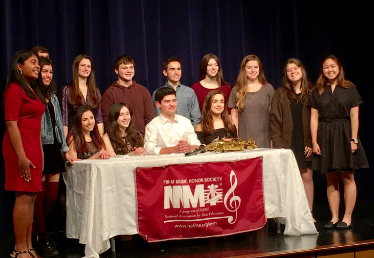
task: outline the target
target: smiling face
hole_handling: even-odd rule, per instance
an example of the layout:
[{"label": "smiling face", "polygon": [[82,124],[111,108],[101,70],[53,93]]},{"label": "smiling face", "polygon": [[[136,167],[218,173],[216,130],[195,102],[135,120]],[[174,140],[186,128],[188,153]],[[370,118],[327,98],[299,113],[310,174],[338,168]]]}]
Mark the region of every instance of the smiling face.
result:
[{"label": "smiling face", "polygon": [[78,69],[78,73],[79,77],[83,79],[87,79],[91,73],[91,61],[89,59],[85,58],[84,58],[79,62]]},{"label": "smiling face", "polygon": [[125,106],[123,106],[120,110],[119,115],[117,119],[117,124],[122,128],[128,128],[129,125],[131,120],[131,117],[129,109]]},{"label": "smiling face", "polygon": [[251,60],[247,62],[245,66],[246,75],[248,80],[253,81],[257,79],[259,79],[258,78],[260,71],[259,65],[257,61],[255,60]]},{"label": "smiling face", "polygon": [[43,85],[47,87],[50,84],[53,77],[53,70],[51,65],[44,65],[41,69],[41,71],[40,72],[43,84]]},{"label": "smiling face", "polygon": [[88,133],[92,131],[95,125],[95,119],[93,113],[89,110],[88,110],[84,112],[81,117],[81,124],[83,133]]},{"label": "smiling face", "polygon": [[219,70],[219,66],[216,60],[212,58],[208,61],[207,68],[206,72],[209,77],[215,77],[217,74]]},{"label": "smiling face", "polygon": [[23,64],[17,64],[17,67],[18,69],[21,73],[23,78],[29,83],[33,80],[37,79],[38,78],[40,69],[39,62],[38,58],[33,54],[29,57],[29,58],[25,60]]},{"label": "smiling face", "polygon": [[330,58],[326,60],[325,61],[323,64],[323,73],[324,75],[327,79],[329,84],[333,85],[334,83],[335,85],[340,71],[340,69],[338,65],[333,59]]},{"label": "smiling face", "polygon": [[123,81],[128,82],[132,80],[135,74],[135,70],[134,65],[133,63],[129,63],[125,64],[126,63],[121,63],[118,68],[119,69],[115,69],[115,73],[118,75],[119,79]]},{"label": "smiling face", "polygon": [[176,95],[172,94],[164,96],[164,97],[161,101],[161,103],[157,101],[156,104],[157,107],[160,108],[162,114],[167,117],[169,116],[173,116],[174,115],[177,108],[177,104]]},{"label": "smiling face", "polygon": [[178,61],[171,61],[167,66],[167,70],[163,70],[163,74],[167,77],[167,81],[173,85],[179,83],[182,74],[182,70],[181,65]]},{"label": "smiling face", "polygon": [[302,71],[300,67],[293,63],[291,63],[287,65],[287,77],[292,84],[295,84],[301,81],[302,77],[303,76]]},{"label": "smiling face", "polygon": [[220,115],[224,111],[225,101],[224,96],[221,94],[217,94],[215,95],[214,95],[212,100],[211,107],[211,112],[215,115]]}]

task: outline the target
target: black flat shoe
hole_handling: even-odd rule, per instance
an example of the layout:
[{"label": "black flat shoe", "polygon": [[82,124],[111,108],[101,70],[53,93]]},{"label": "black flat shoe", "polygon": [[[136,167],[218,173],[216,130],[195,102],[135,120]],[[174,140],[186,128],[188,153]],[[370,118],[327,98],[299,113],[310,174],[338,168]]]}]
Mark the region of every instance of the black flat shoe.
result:
[{"label": "black flat shoe", "polygon": [[330,221],[328,223],[324,225],[324,228],[327,229],[332,229],[337,227],[338,223],[339,222],[334,223]]},{"label": "black flat shoe", "polygon": [[338,222],[336,227],[339,229],[348,229],[352,227],[352,223],[349,225],[348,225],[344,222]]}]

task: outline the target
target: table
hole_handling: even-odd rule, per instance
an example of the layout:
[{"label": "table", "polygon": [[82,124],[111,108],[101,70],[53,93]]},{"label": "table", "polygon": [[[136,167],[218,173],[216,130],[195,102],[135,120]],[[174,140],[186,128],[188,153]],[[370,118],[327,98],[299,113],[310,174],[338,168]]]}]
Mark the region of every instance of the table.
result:
[{"label": "table", "polygon": [[85,257],[99,257],[99,254],[109,249],[110,245],[109,239],[117,235],[132,235],[138,233],[137,224],[135,188],[135,181],[134,172],[137,167],[156,167],[177,164],[243,160],[263,156],[263,176],[265,207],[266,218],[278,218],[285,226],[284,235],[317,234],[307,201],[301,177],[293,152],[287,149],[256,149],[252,150],[215,154],[217,153],[207,153],[186,157],[182,154],[143,156],[132,156],[114,157],[108,160],[86,160],[75,162],[64,174],[64,178],[67,188],[67,224],[66,233],[68,238],[78,238],[80,243],[85,244]]}]

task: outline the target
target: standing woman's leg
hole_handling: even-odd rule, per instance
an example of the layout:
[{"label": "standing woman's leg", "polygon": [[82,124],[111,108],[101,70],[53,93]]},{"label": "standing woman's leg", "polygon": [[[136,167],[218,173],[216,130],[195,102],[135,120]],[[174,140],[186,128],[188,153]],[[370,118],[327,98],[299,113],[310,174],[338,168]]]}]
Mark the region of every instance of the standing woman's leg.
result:
[{"label": "standing woman's leg", "polygon": [[[32,248],[31,239],[32,226],[34,209],[34,204],[36,196],[36,193],[22,192],[16,192],[15,195],[16,196],[15,203],[13,211],[13,217],[15,240],[15,250],[20,251],[26,251]],[[21,257],[27,257],[28,254],[26,254]]]},{"label": "standing woman's leg", "polygon": [[[58,189],[60,173],[55,173],[53,174],[47,174],[46,181],[45,194],[43,207],[44,209],[43,216],[46,220],[48,216],[57,199],[58,193]],[[45,234],[41,235],[42,240],[44,243],[44,248],[43,252],[45,256],[52,257],[60,255],[60,253],[50,242],[49,236],[46,232]]]},{"label": "standing woman's leg", "polygon": [[313,174],[313,170],[310,168],[306,168],[304,169],[300,169],[300,171],[302,178],[306,195],[310,211],[313,211],[313,205],[314,193]]},{"label": "standing woman's leg", "polygon": [[339,209],[340,197],[339,186],[340,176],[338,171],[334,171],[327,174],[326,173],[327,183],[327,196],[332,216],[331,222],[336,223],[339,221]]},{"label": "standing woman's leg", "polygon": [[34,234],[41,234],[45,233],[44,221],[43,208],[44,199],[45,193],[46,176],[47,175],[43,174],[42,179],[42,192],[37,193],[36,198],[34,205],[34,211],[33,226],[33,230]]},{"label": "standing woman's leg", "polygon": [[44,201],[44,218],[46,219],[55,203],[57,199],[58,194],[58,190],[60,174],[56,173],[52,174],[47,174],[45,194]]},{"label": "standing woman's leg", "polygon": [[355,183],[353,171],[343,171],[340,173],[344,186],[344,191],[345,209],[345,213],[342,221],[346,223],[349,227],[351,223],[352,213],[354,209],[356,201],[357,193],[356,183]]}]

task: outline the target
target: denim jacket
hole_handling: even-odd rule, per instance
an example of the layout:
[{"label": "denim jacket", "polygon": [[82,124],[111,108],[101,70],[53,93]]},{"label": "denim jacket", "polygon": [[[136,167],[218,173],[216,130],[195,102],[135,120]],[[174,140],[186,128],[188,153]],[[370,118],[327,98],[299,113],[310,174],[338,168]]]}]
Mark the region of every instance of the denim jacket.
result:
[{"label": "denim jacket", "polygon": [[[66,143],[66,141],[63,130],[62,117],[58,99],[57,98],[55,94],[51,94],[51,102],[54,107],[56,125],[54,129],[55,131],[57,141],[62,144],[61,149],[61,153],[66,153],[69,149],[69,148]],[[48,108],[47,107],[42,117],[41,128],[41,135],[42,143],[43,145],[48,144],[53,144],[54,138],[53,133],[53,129]]]}]

